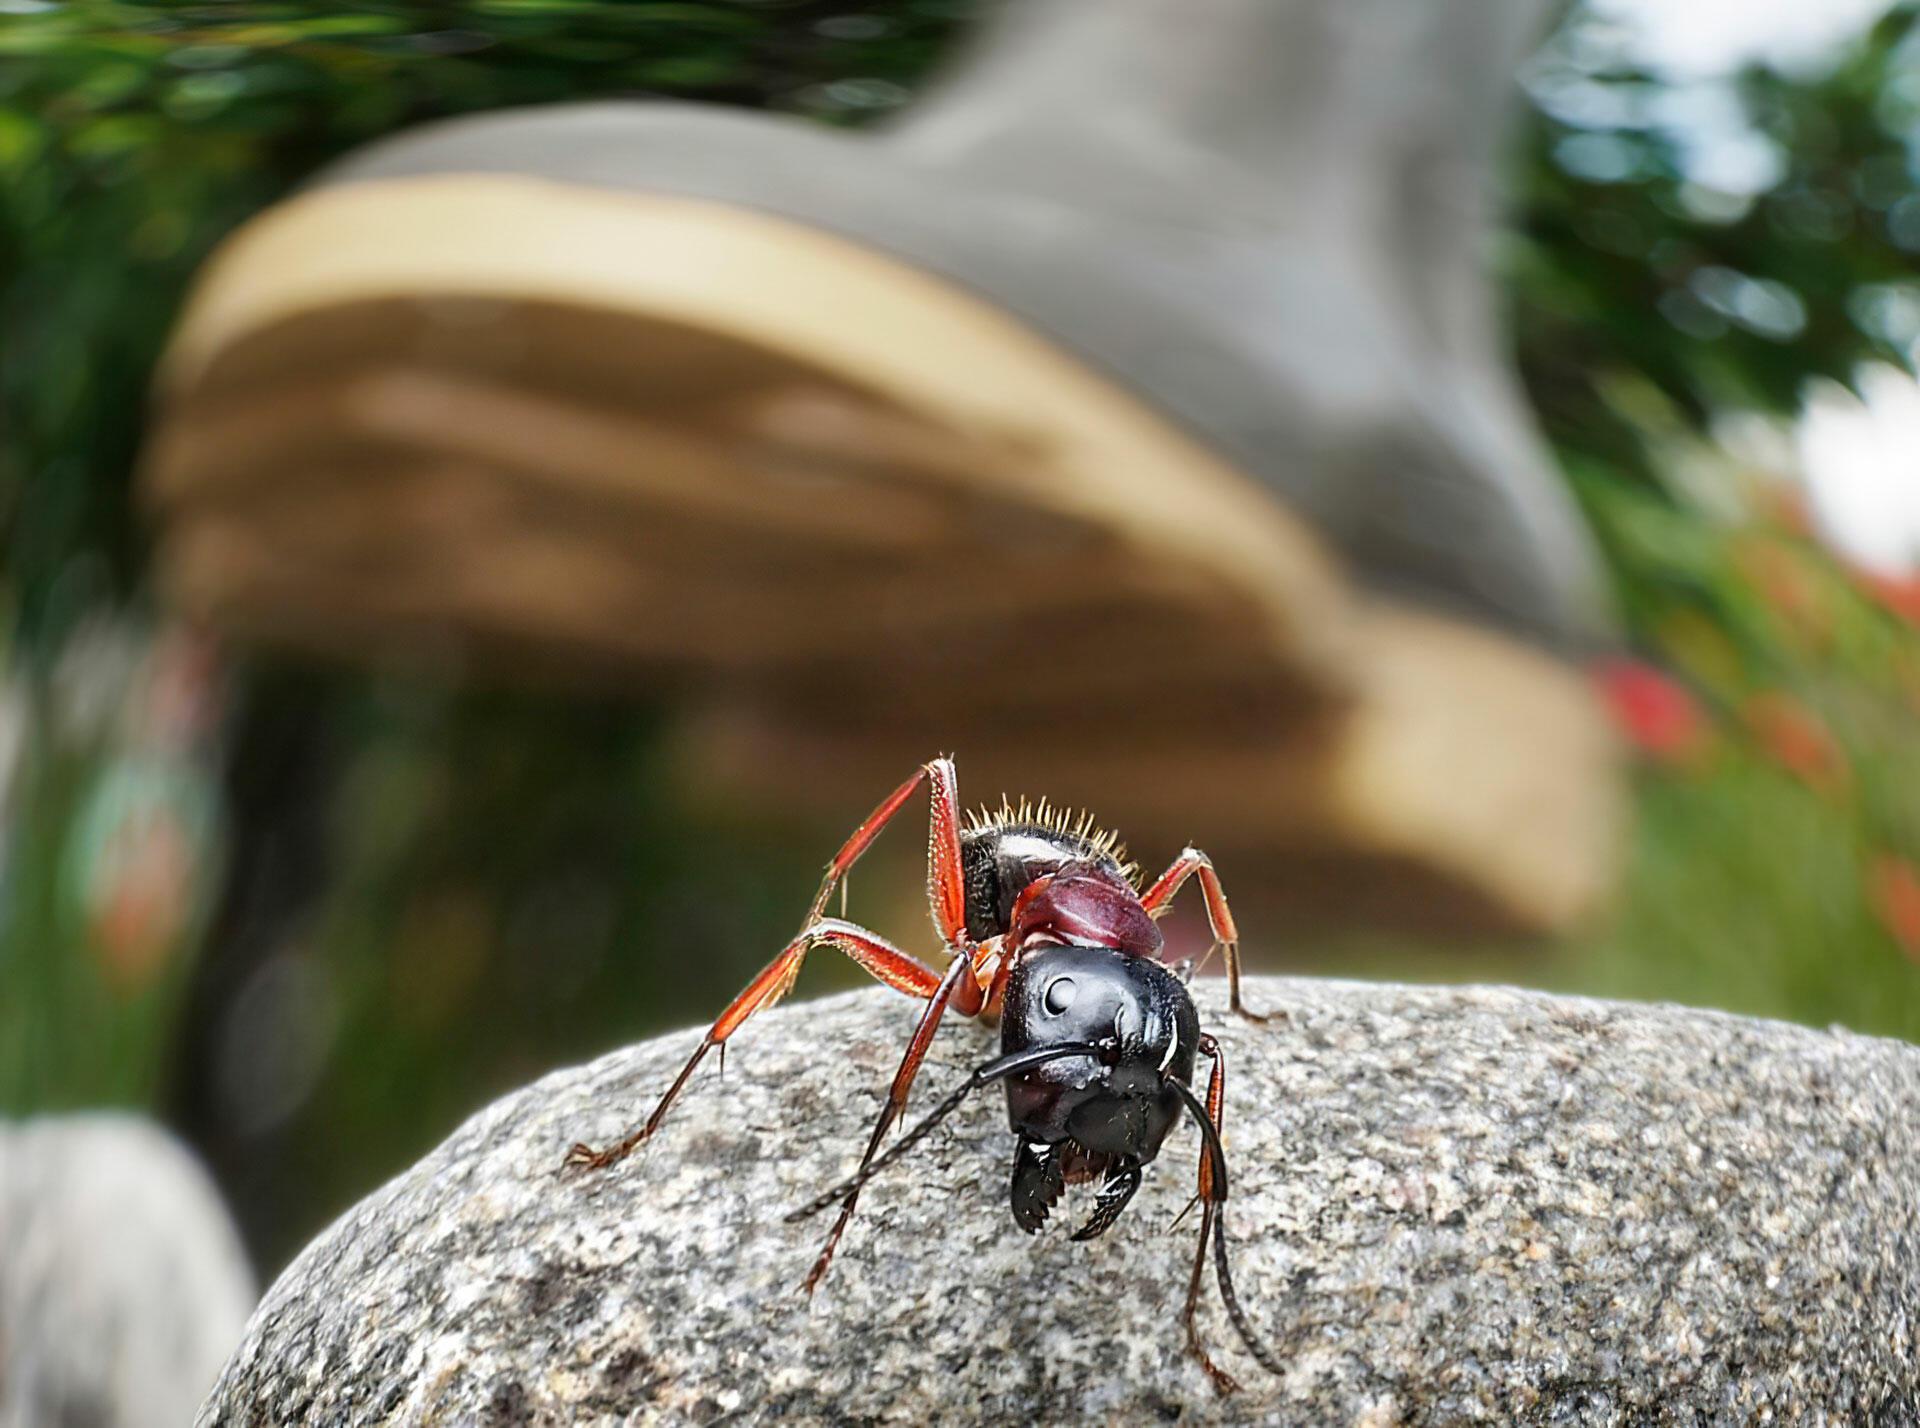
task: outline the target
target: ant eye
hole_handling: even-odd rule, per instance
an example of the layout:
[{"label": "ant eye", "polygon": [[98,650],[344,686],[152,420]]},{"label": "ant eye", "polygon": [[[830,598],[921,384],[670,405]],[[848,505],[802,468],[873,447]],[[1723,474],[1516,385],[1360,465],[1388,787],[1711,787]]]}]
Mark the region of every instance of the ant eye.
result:
[{"label": "ant eye", "polygon": [[1052,980],[1046,988],[1043,998],[1043,1005],[1050,1014],[1059,1015],[1067,1011],[1074,1001],[1077,989],[1074,979],[1065,975]]}]

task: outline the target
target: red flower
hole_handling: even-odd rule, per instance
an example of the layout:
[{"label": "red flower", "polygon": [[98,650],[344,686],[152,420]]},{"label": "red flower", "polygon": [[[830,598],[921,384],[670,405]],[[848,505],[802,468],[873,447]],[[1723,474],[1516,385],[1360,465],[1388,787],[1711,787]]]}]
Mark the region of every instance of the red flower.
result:
[{"label": "red flower", "polygon": [[117,990],[130,993],[155,980],[178,944],[191,915],[195,856],[190,836],[178,820],[161,811],[149,811],[145,816],[130,818],[114,831],[105,846],[89,892],[88,923],[104,979]]},{"label": "red flower", "polygon": [[1920,869],[1911,861],[1896,855],[1882,853],[1869,867],[1867,892],[1869,901],[1883,926],[1910,959],[1920,964]]},{"label": "red flower", "polygon": [[1791,696],[1776,692],[1757,695],[1747,702],[1744,712],[1745,721],[1765,754],[1805,784],[1819,792],[1835,792],[1846,782],[1848,769],[1840,747],[1819,717]]},{"label": "red flower", "polygon": [[1890,612],[1915,625],[1920,627],[1920,574],[1896,577],[1860,570],[1855,576],[1863,588]]},{"label": "red flower", "polygon": [[1668,765],[1688,762],[1705,748],[1709,732],[1708,723],[1698,703],[1684,687],[1663,672],[1641,661],[1613,658],[1596,664],[1593,675],[1617,727],[1640,752]]}]

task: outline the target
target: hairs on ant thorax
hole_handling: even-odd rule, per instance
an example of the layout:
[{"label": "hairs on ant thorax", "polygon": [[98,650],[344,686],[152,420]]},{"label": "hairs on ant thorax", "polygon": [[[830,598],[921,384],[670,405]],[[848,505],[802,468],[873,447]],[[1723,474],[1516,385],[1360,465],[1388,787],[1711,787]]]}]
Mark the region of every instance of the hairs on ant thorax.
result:
[{"label": "hairs on ant thorax", "polygon": [[[1016,1146],[1010,1193],[1013,1218],[1028,1233],[1038,1231],[1069,1184],[1099,1181],[1091,1213],[1072,1238],[1086,1240],[1106,1231],[1125,1209],[1174,1124],[1188,1116],[1202,1133],[1196,1192],[1202,1220],[1182,1318],[1189,1348],[1224,1392],[1237,1387],[1201,1344],[1195,1320],[1210,1246],[1223,1302],[1241,1343],[1268,1372],[1283,1373],[1274,1352],[1255,1335],[1232,1287],[1223,1214],[1229,1179],[1220,1135],[1227,1064],[1217,1041],[1200,1030],[1184,967],[1169,968],[1156,920],[1190,877],[1202,888],[1215,946],[1225,954],[1231,1009],[1259,1022],[1242,1002],[1238,934],[1217,875],[1205,854],[1190,846],[1145,890],[1117,838],[1042,801],[961,816],[953,760],[942,756],[921,767],[874,810],[828,864],[801,931],[721,1013],[644,1123],[613,1146],[572,1146],[566,1164],[599,1171],[620,1162],[653,1135],[707,1053],[789,992],[811,947],[834,946],[883,983],[926,1003],[855,1174],[787,1216],[798,1220],[838,1205],[838,1215],[804,1284],[810,1293],[825,1276],[867,1181],[912,1148],[978,1088],[1003,1082]],[[849,870],[924,781],[930,785],[929,898],[948,964],[936,971],[862,926],[823,914]],[[999,1020],[1003,1054],[981,1066],[888,1150],[881,1149],[947,1011]],[[1198,1057],[1212,1064],[1204,1100],[1192,1088]]]}]

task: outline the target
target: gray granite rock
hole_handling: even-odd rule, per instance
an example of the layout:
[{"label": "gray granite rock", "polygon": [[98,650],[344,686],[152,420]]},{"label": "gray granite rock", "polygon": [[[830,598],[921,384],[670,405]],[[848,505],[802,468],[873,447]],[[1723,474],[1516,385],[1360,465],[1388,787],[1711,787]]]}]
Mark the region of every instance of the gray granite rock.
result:
[{"label": "gray granite rock", "polygon": [[[982,1095],[872,1187],[829,1279],[812,1301],[798,1291],[823,1226],[784,1224],[781,1214],[851,1166],[915,1012],[878,991],[781,1009],[742,1032],[723,1081],[705,1071],[659,1139],[626,1164],[594,1177],[559,1173],[569,1142],[612,1138],[648,1105],[697,1038],[687,1031],[556,1074],[478,1114],[426,1159],[348,1213],[297,1260],[268,1294],[202,1414],[203,1424],[710,1422],[718,1420],[982,1422],[1205,1420],[1356,1424],[1920,1423],[1920,1047],[1695,1011],[1571,1000],[1505,990],[1446,990],[1259,978],[1253,997],[1286,1015],[1265,1028],[1228,1020],[1211,985],[1199,1001],[1229,1053],[1230,1233],[1241,1297],[1289,1371],[1268,1377],[1236,1343],[1210,1284],[1202,1332],[1246,1388],[1223,1399],[1184,1352],[1177,1325],[1194,1223],[1167,1228],[1191,1194],[1196,1137],[1178,1130],[1132,1208],[1103,1241],[1070,1244],[1063,1214],[1036,1240],[1017,1232],[1004,1205],[1011,1144],[998,1095]],[[944,1030],[915,1102],[923,1110],[997,1044],[986,1030],[961,1022]]]},{"label": "gray granite rock", "polygon": [[236,1343],[254,1302],[253,1281],[238,1235],[213,1184],[190,1154],[161,1129],[132,1115],[100,1113],[0,1124],[0,1428],[170,1428],[188,1420]]}]

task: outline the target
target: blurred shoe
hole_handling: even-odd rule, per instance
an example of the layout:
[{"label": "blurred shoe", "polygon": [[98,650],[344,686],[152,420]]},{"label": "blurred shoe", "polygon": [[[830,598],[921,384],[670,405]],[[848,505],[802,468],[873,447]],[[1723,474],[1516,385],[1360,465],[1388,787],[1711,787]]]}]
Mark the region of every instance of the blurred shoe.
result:
[{"label": "blurred shoe", "polygon": [[1515,396],[1480,259],[1491,156],[1535,0],[1207,1],[1073,0],[1012,3],[950,79],[893,128],[855,136],[780,117],[663,103],[569,105],[435,124],[360,154],[239,234],[213,262],[171,348],[146,479],[166,523],[163,564],[176,598],[230,628],[360,655],[409,643],[506,654],[511,667],[630,668],[699,696],[691,740],[707,764],[762,783],[769,768],[850,808],[915,759],[956,748],[980,795],[1008,788],[1088,801],[1135,834],[1362,864],[1496,923],[1561,926],[1607,886],[1617,823],[1611,741],[1573,661],[1605,637],[1593,557]]}]

